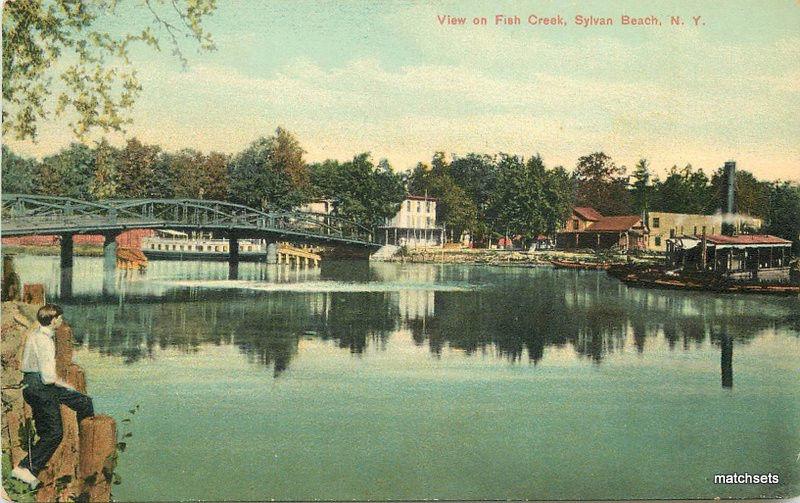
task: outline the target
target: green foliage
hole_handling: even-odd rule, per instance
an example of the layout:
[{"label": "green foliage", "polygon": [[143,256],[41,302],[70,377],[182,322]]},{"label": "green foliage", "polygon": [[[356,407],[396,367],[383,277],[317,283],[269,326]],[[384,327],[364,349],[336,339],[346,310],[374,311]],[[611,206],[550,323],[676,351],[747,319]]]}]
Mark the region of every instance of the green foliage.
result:
[{"label": "green foliage", "polygon": [[522,158],[501,153],[498,165],[499,176],[496,188],[491,198],[489,213],[492,227],[498,234],[512,237],[518,235],[529,241],[540,234],[552,233],[560,226],[571,206],[572,185],[566,172],[561,168],[547,171],[540,156],[534,156],[524,163]]},{"label": "green foliage", "polygon": [[[735,176],[735,212],[747,214],[761,218],[766,218],[769,212],[771,183],[757,180],[750,172],[743,170],[737,170]],[[720,167],[713,175],[711,179],[710,195],[712,200],[708,208],[709,212],[718,210],[724,212],[727,207],[727,177],[724,171],[724,167]]]},{"label": "green foliage", "polygon": [[480,240],[489,235],[488,215],[490,200],[496,188],[498,177],[497,165],[491,156],[471,153],[464,157],[454,156],[449,169],[449,173],[454,182],[463,189],[469,199],[474,203],[476,214],[475,218],[476,222],[475,228],[471,229],[474,237]]},{"label": "green foliage", "polygon": [[769,196],[769,208],[766,225],[767,231],[772,234],[793,241],[793,248],[795,255],[800,254],[800,185],[787,182],[778,182],[771,185]]},{"label": "green foliage", "polygon": [[588,206],[596,209],[603,215],[615,215],[630,214],[632,210],[631,198],[628,188],[628,179],[624,176],[626,169],[622,167],[618,167],[609,156],[602,152],[597,152],[580,157],[573,173],[576,181],[576,206]]},{"label": "green foliage", "polygon": [[78,143],[72,143],[69,147],[52,156],[45,157],[39,168],[35,191],[41,195],[62,196],[83,199],[90,198],[89,185],[94,176],[94,155],[88,146]]},{"label": "green foliage", "polygon": [[256,140],[246,149],[234,157],[228,168],[229,181],[228,196],[231,201],[257,208],[275,208],[287,210],[299,206],[306,200],[309,189],[309,179],[308,168],[302,160],[303,152],[294,136],[279,127],[273,136]]},{"label": "green foliage", "polygon": [[369,152],[357,155],[350,161],[342,163],[334,160],[328,160],[310,166],[311,192],[316,197],[336,199],[336,213],[343,218],[355,220],[368,227],[373,228],[383,224],[385,219],[395,215],[405,195],[402,177],[393,171],[386,160],[380,161],[377,166],[373,164]]},{"label": "green foliage", "polygon": [[[92,129],[119,130],[130,121],[128,114],[142,88],[129,58],[131,46],[138,42],[160,51],[157,30],[163,30],[169,37],[173,53],[186,65],[178,37],[192,39],[204,50],[214,49],[213,41],[203,26],[204,19],[215,10],[215,0],[143,0],[143,5],[152,14],[154,26],[145,26],[122,35],[115,35],[97,28],[117,14],[117,0],[18,0],[3,3],[3,134],[13,133],[17,139],[36,138],[38,121],[48,118],[53,101],[56,116],[66,115],[72,119],[69,125],[80,140]],[[52,82],[56,75],[61,85],[56,89]],[[57,93],[54,100],[48,99],[53,92]]]},{"label": "green foliage", "polygon": [[451,165],[446,160],[443,152],[438,152],[433,155],[432,169],[421,163],[412,171],[407,180],[408,192],[415,195],[427,195],[437,199],[436,211],[438,224],[443,225],[449,230],[454,239],[458,238],[463,231],[475,229],[478,221],[478,210],[476,204],[462,187],[458,185],[451,174]]},{"label": "green foliage", "polygon": [[117,197],[139,198],[156,197],[171,197],[173,192],[173,177],[169,170],[169,160],[162,152],[161,147],[145,145],[135,138],[128,140],[125,147],[119,152],[117,168],[117,187],[116,191]]},{"label": "green foliage", "polygon": [[666,179],[662,182],[656,184],[653,206],[654,210],[667,212],[697,214],[713,213],[714,209],[712,190],[709,184],[709,180],[701,168],[695,172],[691,165],[687,164],[681,171],[674,165],[670,170]]},{"label": "green foliage", "polygon": [[8,193],[33,194],[35,186],[35,179],[37,176],[39,167],[36,159],[25,159],[13,153],[7,146],[2,145],[2,176],[0,179],[2,182],[2,191]]},{"label": "green foliage", "polygon": [[632,190],[631,189],[634,209],[635,212],[640,214],[648,210],[652,191],[653,189],[650,182],[652,177],[649,166],[649,162],[645,159],[640,159],[634,168]]},{"label": "green foliage", "polygon": [[118,150],[111,146],[105,138],[98,143],[94,151],[94,174],[89,184],[88,191],[93,199],[105,199],[114,198],[117,193],[119,183],[118,179],[119,175],[119,154]]},{"label": "green foliage", "polygon": [[27,503],[35,501],[35,490],[31,490],[28,484],[11,477],[10,473],[12,469],[9,451],[5,448],[2,454],[2,485],[8,495],[14,502],[21,503]]}]

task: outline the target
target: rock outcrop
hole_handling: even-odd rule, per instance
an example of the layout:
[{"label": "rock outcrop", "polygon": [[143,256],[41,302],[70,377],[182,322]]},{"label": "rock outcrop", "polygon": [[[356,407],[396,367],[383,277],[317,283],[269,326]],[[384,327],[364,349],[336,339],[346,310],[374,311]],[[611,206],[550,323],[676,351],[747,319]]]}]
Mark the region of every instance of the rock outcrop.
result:
[{"label": "rock outcrop", "polygon": [[[75,412],[62,404],[63,441],[39,476],[42,483],[36,494],[36,501],[109,501],[114,466],[116,458],[116,425],[111,417],[101,415],[85,419],[78,426]],[[2,364],[2,444],[4,453],[8,452],[13,466],[19,463],[28,452],[28,426],[32,421],[31,409],[25,403],[22,395],[20,362],[27,332],[36,325],[36,312],[40,305],[17,302],[4,302],[2,306],[1,348],[0,357]],[[56,333],[56,371],[60,378],[82,392],[86,392],[86,379],[83,369],[72,362],[72,330],[65,322]],[[30,290],[38,292],[38,287]]]}]

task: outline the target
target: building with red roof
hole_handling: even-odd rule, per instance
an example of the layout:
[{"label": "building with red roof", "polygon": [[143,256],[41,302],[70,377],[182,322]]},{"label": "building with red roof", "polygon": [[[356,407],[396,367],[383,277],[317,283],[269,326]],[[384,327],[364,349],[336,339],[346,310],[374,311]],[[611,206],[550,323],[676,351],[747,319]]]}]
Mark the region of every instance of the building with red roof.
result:
[{"label": "building with red roof", "polygon": [[600,249],[620,248],[624,250],[635,249],[642,249],[646,248],[648,229],[641,217],[637,215],[613,216],[604,216],[592,207],[574,207],[569,219],[565,222],[564,229],[556,234],[556,246],[560,249],[577,249],[581,248]]}]

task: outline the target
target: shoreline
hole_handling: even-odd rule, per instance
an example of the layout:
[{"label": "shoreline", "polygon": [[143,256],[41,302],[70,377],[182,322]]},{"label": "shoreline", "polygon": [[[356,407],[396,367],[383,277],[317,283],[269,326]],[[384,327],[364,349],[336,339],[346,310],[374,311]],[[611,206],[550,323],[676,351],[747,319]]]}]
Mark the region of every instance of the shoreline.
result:
[{"label": "shoreline", "polygon": [[652,264],[657,263],[661,260],[660,256],[652,254],[636,256],[617,253],[597,253],[585,251],[577,252],[550,250],[537,251],[474,249],[452,249],[428,248],[426,249],[412,249],[381,261],[388,262],[442,264],[485,265],[504,267],[554,267],[553,261],[558,261],[584,265],[586,270],[596,270],[601,266],[637,264]]},{"label": "shoreline", "polygon": [[[14,254],[16,255],[25,254],[37,256],[59,256],[61,248],[57,245],[2,245],[2,254]],[[74,255],[78,256],[103,257],[103,250],[102,246],[81,244],[75,244],[73,250]]]}]

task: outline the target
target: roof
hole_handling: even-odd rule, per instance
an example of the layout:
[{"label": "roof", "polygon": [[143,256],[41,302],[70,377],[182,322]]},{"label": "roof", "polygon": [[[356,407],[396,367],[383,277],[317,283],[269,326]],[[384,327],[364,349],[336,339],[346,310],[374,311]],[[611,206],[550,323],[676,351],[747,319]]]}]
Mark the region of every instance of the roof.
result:
[{"label": "roof", "polygon": [[574,207],[573,211],[586,220],[595,221],[599,221],[604,217],[598,211],[591,207]]},{"label": "roof", "polygon": [[409,195],[407,195],[406,198],[408,200],[432,201],[436,201],[436,198],[427,196]]},{"label": "roof", "polygon": [[706,238],[707,242],[716,245],[791,245],[792,242],[776,236],[768,235],[738,235],[734,236],[716,235],[707,235]]},{"label": "roof", "polygon": [[625,216],[617,216],[603,217],[598,221],[586,228],[586,232],[618,232],[627,231],[641,222],[641,217],[637,215],[627,215]]}]

